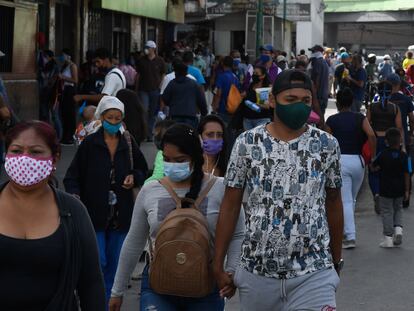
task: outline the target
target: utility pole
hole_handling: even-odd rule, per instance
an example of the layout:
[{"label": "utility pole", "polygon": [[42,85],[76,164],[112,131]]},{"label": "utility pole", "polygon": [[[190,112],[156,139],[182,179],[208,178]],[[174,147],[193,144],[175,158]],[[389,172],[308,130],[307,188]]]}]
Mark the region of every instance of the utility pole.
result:
[{"label": "utility pole", "polygon": [[287,12],[287,8],[286,4],[287,0],[283,0],[283,21],[282,42],[282,49],[286,48],[285,47],[286,29],[286,22]]},{"label": "utility pole", "polygon": [[260,53],[260,48],[263,44],[263,0],[256,0],[258,1],[257,5],[256,24],[256,57],[258,57]]}]

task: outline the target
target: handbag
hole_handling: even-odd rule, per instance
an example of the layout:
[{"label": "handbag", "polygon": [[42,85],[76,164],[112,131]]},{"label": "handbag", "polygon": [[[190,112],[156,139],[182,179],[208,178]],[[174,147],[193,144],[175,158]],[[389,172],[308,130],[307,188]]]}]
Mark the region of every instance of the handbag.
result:
[{"label": "handbag", "polygon": [[229,93],[227,99],[227,103],[226,108],[228,113],[230,114],[234,114],[237,110],[241,103],[243,98],[242,97],[239,90],[238,90],[237,86],[233,83],[230,88]]},{"label": "handbag", "polygon": [[[135,169],[134,168],[134,164],[132,148],[132,137],[130,133],[126,130],[124,132],[124,136],[128,145],[129,152],[130,164],[131,170]],[[132,191],[134,202],[140,191],[140,187],[134,187],[133,189],[132,187]]]},{"label": "handbag", "polygon": [[355,115],[357,127],[357,132],[362,148],[361,146],[361,151],[360,155],[361,155],[364,161],[365,165],[369,164],[372,158],[371,146],[370,145],[366,135],[363,131],[363,123],[366,117],[360,114],[356,113]]}]

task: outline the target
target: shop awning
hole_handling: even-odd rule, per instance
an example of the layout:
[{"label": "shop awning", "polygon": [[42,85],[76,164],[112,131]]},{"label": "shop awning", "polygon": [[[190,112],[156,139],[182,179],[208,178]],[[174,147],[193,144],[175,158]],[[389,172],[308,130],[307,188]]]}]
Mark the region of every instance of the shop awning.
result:
[{"label": "shop awning", "polygon": [[126,13],[133,15],[151,18],[176,23],[184,23],[184,0],[111,0],[95,0],[93,4],[103,9]]},{"label": "shop awning", "polygon": [[325,3],[327,6],[325,13],[335,13],[358,12],[372,12],[391,11],[395,11],[414,10],[414,0],[325,0]]}]

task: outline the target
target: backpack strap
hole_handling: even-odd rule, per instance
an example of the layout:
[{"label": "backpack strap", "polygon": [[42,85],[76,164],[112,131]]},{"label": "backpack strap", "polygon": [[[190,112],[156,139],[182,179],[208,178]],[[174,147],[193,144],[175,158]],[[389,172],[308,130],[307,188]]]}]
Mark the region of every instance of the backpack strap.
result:
[{"label": "backpack strap", "polygon": [[132,139],[130,134],[129,131],[125,130],[124,135],[124,137],[126,140],[128,147],[130,161],[130,165],[132,171],[134,168],[133,152],[132,147]]},{"label": "backpack strap", "polygon": [[196,208],[199,208],[200,205],[205,198],[208,194],[214,185],[217,180],[217,178],[216,177],[212,175],[212,177],[205,188],[202,191],[199,195],[197,199],[195,200],[194,204]]},{"label": "backpack strap", "polygon": [[121,81],[121,83],[123,87],[124,88],[125,88],[124,81],[119,73],[113,70],[113,69],[117,69],[118,68],[114,68],[107,74],[114,74],[118,76]]},{"label": "backpack strap", "polygon": [[159,179],[159,183],[164,187],[174,200],[176,202],[176,206],[177,208],[181,208],[181,199],[176,193],[173,189],[170,183],[164,178],[160,180]]}]

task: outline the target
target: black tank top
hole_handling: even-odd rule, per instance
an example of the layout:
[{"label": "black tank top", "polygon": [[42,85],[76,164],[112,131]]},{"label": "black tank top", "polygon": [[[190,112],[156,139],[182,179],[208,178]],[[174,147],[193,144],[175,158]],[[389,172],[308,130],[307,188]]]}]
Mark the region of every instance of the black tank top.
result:
[{"label": "black tank top", "polygon": [[54,296],[60,279],[60,272],[64,258],[64,239],[62,225],[54,233],[46,238],[27,240],[13,238],[0,234],[0,292],[1,310],[16,311],[44,311]]},{"label": "black tank top", "polygon": [[394,103],[388,102],[383,109],[382,103],[376,103],[372,105],[370,109],[371,115],[371,121],[372,127],[375,132],[383,132],[388,130],[389,128],[396,127],[395,118],[398,112],[398,108]]}]

